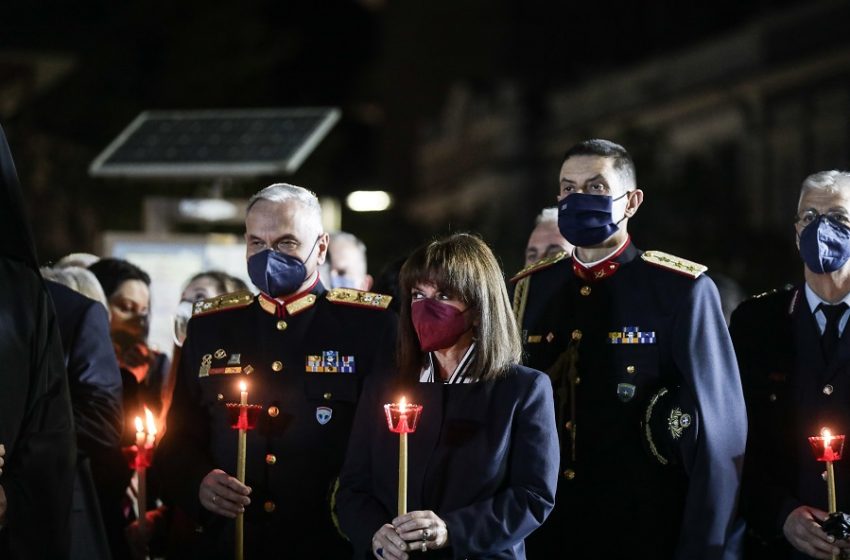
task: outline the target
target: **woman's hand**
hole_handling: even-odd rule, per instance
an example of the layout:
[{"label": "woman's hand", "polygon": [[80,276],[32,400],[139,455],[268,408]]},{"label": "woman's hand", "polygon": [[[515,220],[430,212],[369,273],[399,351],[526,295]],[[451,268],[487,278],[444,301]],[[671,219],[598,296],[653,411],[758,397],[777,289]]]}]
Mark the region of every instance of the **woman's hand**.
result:
[{"label": "woman's hand", "polygon": [[423,511],[414,511],[393,519],[392,524],[399,537],[407,541],[409,550],[418,550],[424,553],[428,550],[440,549],[448,546],[448,532],[445,522],[432,511],[427,510]]}]

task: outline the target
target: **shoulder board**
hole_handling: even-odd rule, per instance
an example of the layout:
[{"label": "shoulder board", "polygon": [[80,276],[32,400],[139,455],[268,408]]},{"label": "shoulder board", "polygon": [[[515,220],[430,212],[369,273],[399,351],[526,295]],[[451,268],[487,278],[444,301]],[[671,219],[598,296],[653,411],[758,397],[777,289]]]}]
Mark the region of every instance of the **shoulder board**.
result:
[{"label": "shoulder board", "polygon": [[332,303],[377,309],[387,309],[392,299],[392,296],[378,293],[369,292],[348,288],[335,288],[328,291],[325,298]]},{"label": "shoulder board", "polygon": [[529,265],[522,269],[511,278],[509,282],[515,282],[538,271],[549,267],[569,257],[569,253],[563,251],[556,254],[541,259]]},{"label": "shoulder board", "polygon": [[193,306],[193,316],[201,315],[219,311],[247,306],[253,301],[254,295],[248,291],[241,291],[222,295],[195,302]]},{"label": "shoulder board", "polygon": [[646,251],[640,256],[643,260],[657,267],[668,269],[691,278],[697,278],[709,268],[701,264],[659,251]]}]

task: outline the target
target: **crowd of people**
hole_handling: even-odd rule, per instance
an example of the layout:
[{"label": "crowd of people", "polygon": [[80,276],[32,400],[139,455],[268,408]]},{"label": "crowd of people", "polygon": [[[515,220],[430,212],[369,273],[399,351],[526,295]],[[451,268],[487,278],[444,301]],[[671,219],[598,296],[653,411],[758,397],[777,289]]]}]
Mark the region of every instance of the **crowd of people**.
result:
[{"label": "crowd of people", "polygon": [[[318,197],[307,189],[277,182],[250,198],[245,219],[246,269],[253,287],[222,271],[203,271],[187,279],[174,319],[174,346],[169,353],[151,347],[148,337],[151,277],[127,260],[78,253],[39,270],[8,146],[0,133],[0,167],[3,177],[0,347],[0,558],[381,558],[655,558],[684,559],[837,558],[850,551],[850,471],[838,460],[831,494],[808,437],[850,431],[850,172],[820,171],[803,180],[794,223],[805,283],[745,300],[731,315],[703,265],[659,251],[638,249],[627,230],[646,196],[626,148],[607,140],[589,139],[566,150],[553,191],[558,206],[542,210],[528,238],[525,268],[507,280],[487,242],[472,233],[457,233],[430,241],[371,277],[364,244],[353,233],[324,231]],[[147,415],[155,419],[156,443],[143,476],[129,459],[144,441],[131,419]]]}]

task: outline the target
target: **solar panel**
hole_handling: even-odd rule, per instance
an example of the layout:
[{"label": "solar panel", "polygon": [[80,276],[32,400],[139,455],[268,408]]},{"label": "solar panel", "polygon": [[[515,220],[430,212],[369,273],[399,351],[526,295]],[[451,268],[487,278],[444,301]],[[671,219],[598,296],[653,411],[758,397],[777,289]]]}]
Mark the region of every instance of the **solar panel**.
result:
[{"label": "solar panel", "polygon": [[283,109],[177,111],[144,111],[91,163],[89,174],[96,177],[167,178],[250,177],[268,174],[293,174],[340,118],[341,112],[335,108],[295,108]]}]

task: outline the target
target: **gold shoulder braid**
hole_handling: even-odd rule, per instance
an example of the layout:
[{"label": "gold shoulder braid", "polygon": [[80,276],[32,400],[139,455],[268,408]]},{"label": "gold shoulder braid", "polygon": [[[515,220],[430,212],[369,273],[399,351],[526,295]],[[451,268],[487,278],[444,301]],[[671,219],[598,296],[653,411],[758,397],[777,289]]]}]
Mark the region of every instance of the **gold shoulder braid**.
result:
[{"label": "gold shoulder braid", "polygon": [[327,292],[326,299],[332,303],[377,309],[387,309],[392,301],[392,296],[384,294],[369,292],[348,288],[335,288]]},{"label": "gold shoulder braid", "polygon": [[193,306],[193,316],[210,313],[227,309],[243,307],[247,306],[253,301],[254,297],[252,293],[248,291],[241,291],[222,295],[195,302]]},{"label": "gold shoulder braid", "polygon": [[510,279],[510,282],[516,282],[523,278],[528,276],[538,271],[549,267],[570,256],[567,252],[562,251],[558,253],[541,259],[523,268]]},{"label": "gold shoulder braid", "polygon": [[673,271],[695,279],[708,270],[707,266],[659,251],[646,251],[640,256],[643,260],[657,267],[668,269]]}]

